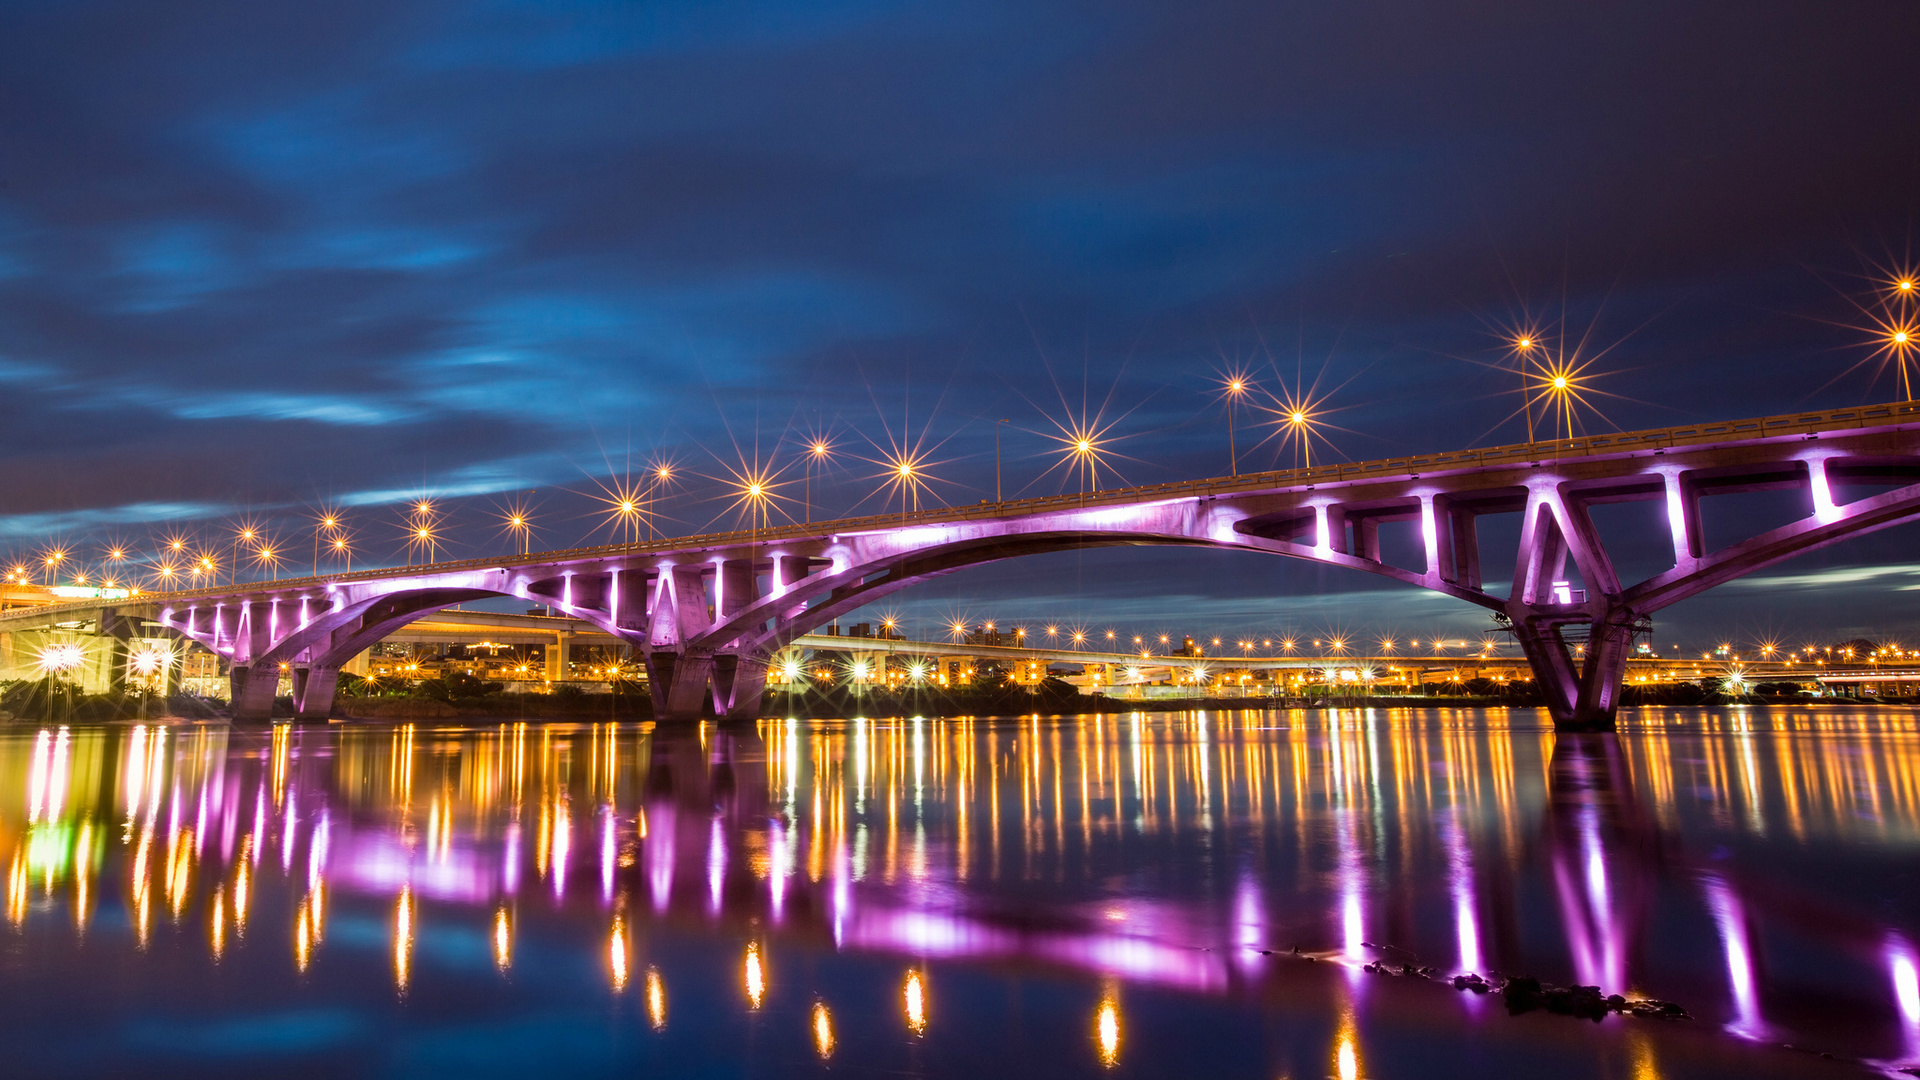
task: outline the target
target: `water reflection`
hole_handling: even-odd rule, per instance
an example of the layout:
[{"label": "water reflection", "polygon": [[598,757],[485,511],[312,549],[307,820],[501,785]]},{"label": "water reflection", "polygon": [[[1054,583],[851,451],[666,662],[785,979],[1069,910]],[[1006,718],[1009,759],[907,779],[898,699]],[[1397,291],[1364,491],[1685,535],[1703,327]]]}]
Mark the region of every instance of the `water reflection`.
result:
[{"label": "water reflection", "polygon": [[1120,1038],[1121,1034],[1119,1004],[1114,990],[1110,987],[1099,1003],[1095,1020],[1095,1035],[1100,1062],[1110,1068],[1119,1063]]},{"label": "water reflection", "polygon": [[[466,949],[503,984],[563,949],[598,968],[601,993],[642,978],[644,1024],[666,1030],[668,975],[724,970],[733,1010],[774,1021],[797,1009],[821,1060],[873,1019],[828,1004],[881,999],[821,973],[817,953],[890,958],[878,984],[893,1032],[928,1040],[929,980],[937,964],[1088,981],[1073,1024],[1093,1018],[1092,1064],[1122,1066],[1122,1001],[1148,989],[1248,1001],[1296,993],[1308,957],[1340,974],[1314,993],[1329,1018],[1312,1059],[1278,1063],[1281,1071],[1360,1076],[1362,1035],[1407,1007],[1366,962],[1427,963],[1447,973],[1503,971],[1675,999],[1742,1041],[1827,1040],[1857,1058],[1920,1061],[1920,912],[1902,891],[1869,896],[1920,833],[1920,742],[1906,713],[1643,713],[1622,737],[1565,737],[1498,712],[1351,712],[990,720],[788,721],[675,735],[618,725],[273,729],[259,734],[193,725],[38,729],[0,740],[0,851],[8,922],[32,944],[58,933],[146,951],[189,928],[211,962],[275,951],[289,976],[357,964],[372,925],[387,947],[392,989],[407,997],[473,979]],[[1619,1049],[1627,1073],[1656,1076],[1657,1043],[1641,1031]],[[1494,1013],[1448,990],[1444,1007],[1493,1031]],[[1778,950],[1822,957],[1823,971],[1766,962]],[[1131,1003],[1126,1058],[1151,1045]],[[673,945],[709,941],[705,962]],[[967,1020],[949,1000],[940,1031]]]},{"label": "water reflection", "polygon": [[927,1014],[924,981],[919,971],[910,969],[907,974],[903,989],[903,1001],[905,1018],[909,1030],[916,1035],[923,1035],[927,1027]]}]

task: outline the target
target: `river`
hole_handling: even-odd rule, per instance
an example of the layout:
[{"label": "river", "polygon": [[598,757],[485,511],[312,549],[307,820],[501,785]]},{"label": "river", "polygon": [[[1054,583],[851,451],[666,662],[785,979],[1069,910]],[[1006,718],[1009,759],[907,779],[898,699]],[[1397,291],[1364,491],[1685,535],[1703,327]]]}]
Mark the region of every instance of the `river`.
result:
[{"label": "river", "polygon": [[[1628,710],[1617,736],[1557,736],[1533,709],[1370,709],[1002,718],[798,720],[666,732],[643,724],[304,725],[242,730],[202,723],[7,728],[0,736],[0,865],[6,872],[0,1024],[8,1075],[768,1077],[828,1072],[905,1076],[1618,1077],[1893,1075],[1920,1060],[1920,732],[1905,709],[1753,708]],[[1525,996],[1456,989],[1467,973],[1674,1003],[1690,1017],[1562,1015]]]}]

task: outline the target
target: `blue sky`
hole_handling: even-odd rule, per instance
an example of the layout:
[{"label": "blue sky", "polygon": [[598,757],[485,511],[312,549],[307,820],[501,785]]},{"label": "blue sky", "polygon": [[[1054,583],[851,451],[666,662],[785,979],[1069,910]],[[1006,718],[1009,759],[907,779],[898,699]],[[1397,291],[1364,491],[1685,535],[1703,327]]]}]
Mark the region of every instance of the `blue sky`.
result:
[{"label": "blue sky", "polygon": [[[1857,327],[1875,274],[1909,254],[1920,171],[1912,6],[1592,4],[952,3],[143,5],[0,3],[0,550],[133,541],[179,528],[212,536],[249,513],[290,539],[317,502],[349,507],[366,563],[397,558],[401,497],[441,495],[455,555],[497,548],[495,504],[534,490],[546,543],[575,544],[593,529],[592,478],[663,456],[685,466],[670,527],[691,530],[728,520],[712,479],[743,458],[790,462],[800,436],[831,432],[842,454],[814,492],[824,512],[871,507],[877,449],[900,437],[937,447],[940,498],[968,503],[991,491],[993,422],[1004,417],[1009,492],[1060,490],[1045,433],[1085,401],[1114,421],[1119,479],[1144,482],[1225,471],[1225,420],[1210,391],[1222,370],[1246,368],[1265,392],[1316,385],[1334,410],[1326,454],[1362,458],[1519,438],[1502,334],[1530,316],[1590,342],[1598,409],[1582,426],[1627,428],[1854,403],[1893,394]],[[1132,625],[1482,625],[1480,614],[1320,570],[1165,553],[1096,553],[951,577],[898,603],[912,613],[954,607]],[[1823,587],[1744,585],[1668,613],[1675,633],[1919,631],[1908,592],[1843,572]],[[1803,559],[1793,575],[1907,559],[1911,529]],[[1260,434],[1257,413],[1240,433],[1249,466],[1291,462]]]}]

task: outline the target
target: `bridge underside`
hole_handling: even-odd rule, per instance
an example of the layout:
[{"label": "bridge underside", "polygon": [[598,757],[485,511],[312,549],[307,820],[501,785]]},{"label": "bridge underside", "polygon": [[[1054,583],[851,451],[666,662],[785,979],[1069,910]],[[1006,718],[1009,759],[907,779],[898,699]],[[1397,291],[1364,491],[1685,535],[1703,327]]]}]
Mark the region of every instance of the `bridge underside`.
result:
[{"label": "bridge underside", "polygon": [[[1003,559],[1099,545],[1186,545],[1272,554],[1364,571],[1478,606],[1498,616],[1519,643],[1557,727],[1602,730],[1612,725],[1635,632],[1657,611],[1716,585],[1819,547],[1920,516],[1920,406],[1888,406],[1885,421],[1832,428],[1839,414],[1723,425],[1732,434],[1716,441],[1689,430],[1598,437],[1573,443],[1468,452],[932,512],[907,518],[872,518],[533,556],[239,587],[216,595],[158,597],[162,623],[231,658],[236,719],[264,720],[283,671],[292,673],[298,715],[317,719],[331,711],[342,663],[414,619],[465,600],[505,595],[543,604],[604,629],[645,660],[658,720],[757,717],[772,655],[811,630],[925,579]],[[1646,501],[1663,509],[1672,567],[1636,584],[1623,583],[1593,521],[1593,506]],[[1737,542],[1709,547],[1699,508],[1706,498],[1758,491],[1784,492],[1803,507],[1796,520]],[[1519,514],[1512,580],[1492,590],[1482,576],[1482,518]],[[1384,556],[1382,535],[1403,538],[1384,547],[1418,553],[1400,565]]]}]

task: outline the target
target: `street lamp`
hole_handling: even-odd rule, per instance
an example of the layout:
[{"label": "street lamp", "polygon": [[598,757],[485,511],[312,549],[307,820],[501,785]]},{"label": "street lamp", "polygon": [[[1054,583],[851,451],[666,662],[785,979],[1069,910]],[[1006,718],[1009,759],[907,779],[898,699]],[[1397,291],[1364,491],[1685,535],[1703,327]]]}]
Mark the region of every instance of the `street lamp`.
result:
[{"label": "street lamp", "polygon": [[1522,334],[1513,340],[1513,350],[1519,366],[1523,396],[1523,411],[1526,427],[1527,441],[1530,445],[1535,441],[1531,411],[1531,354],[1536,344],[1536,339],[1530,334]]},{"label": "street lamp", "polygon": [[1235,433],[1234,410],[1236,400],[1247,392],[1248,382],[1240,376],[1230,376],[1225,384],[1227,404],[1227,413],[1230,456],[1230,475],[1237,478],[1237,450],[1235,446]]},{"label": "street lamp", "polygon": [[832,447],[830,442],[824,438],[816,438],[812,440],[808,448],[805,471],[805,489],[804,494],[805,504],[804,519],[806,523],[811,523],[811,477],[816,466],[825,463],[830,459]]},{"label": "street lamp", "polygon": [[655,538],[655,520],[658,514],[654,507],[657,489],[670,483],[674,477],[674,470],[670,462],[657,462],[654,466],[645,494],[648,509],[646,515],[650,541]]}]

